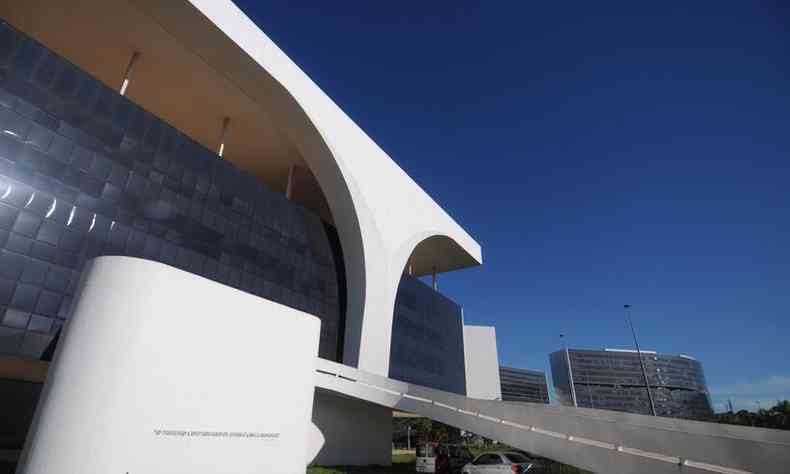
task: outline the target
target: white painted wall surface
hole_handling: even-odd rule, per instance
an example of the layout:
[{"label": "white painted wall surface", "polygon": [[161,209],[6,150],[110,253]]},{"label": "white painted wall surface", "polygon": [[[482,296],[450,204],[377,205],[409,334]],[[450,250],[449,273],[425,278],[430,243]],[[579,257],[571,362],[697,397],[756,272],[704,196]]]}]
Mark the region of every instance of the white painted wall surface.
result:
[{"label": "white painted wall surface", "polygon": [[19,474],[78,473],[82,474],[273,473],[303,473],[314,390],[314,372],[321,321],[312,316],[156,262],[124,257],[100,257],[85,271],[78,301],[60,341],[19,467]]},{"label": "white painted wall surface", "polygon": [[501,399],[501,388],[499,374],[499,367],[495,328],[486,326],[468,326],[464,325],[463,332],[466,372],[467,397],[490,400]]},{"label": "white painted wall surface", "polygon": [[313,408],[313,422],[323,436],[323,445],[314,461],[316,465],[326,466],[347,465],[390,465],[392,449],[392,409],[365,401],[344,396],[317,388]]}]

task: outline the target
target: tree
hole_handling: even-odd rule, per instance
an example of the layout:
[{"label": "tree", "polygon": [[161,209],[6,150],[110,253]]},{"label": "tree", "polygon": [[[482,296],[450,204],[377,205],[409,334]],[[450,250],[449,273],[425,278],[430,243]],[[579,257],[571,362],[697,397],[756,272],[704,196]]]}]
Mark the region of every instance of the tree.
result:
[{"label": "tree", "polygon": [[418,441],[433,442],[446,442],[457,441],[460,437],[460,433],[458,429],[449,426],[423,417],[411,417],[407,418],[393,418],[393,441],[398,445],[407,445],[406,439],[410,432],[412,446],[415,446]]},{"label": "tree", "polygon": [[783,401],[777,401],[777,404],[769,409],[760,409],[756,413],[745,410],[741,410],[736,413],[728,412],[716,415],[716,419],[719,423],[759,427],[786,430],[790,430],[790,401],[785,400]]}]

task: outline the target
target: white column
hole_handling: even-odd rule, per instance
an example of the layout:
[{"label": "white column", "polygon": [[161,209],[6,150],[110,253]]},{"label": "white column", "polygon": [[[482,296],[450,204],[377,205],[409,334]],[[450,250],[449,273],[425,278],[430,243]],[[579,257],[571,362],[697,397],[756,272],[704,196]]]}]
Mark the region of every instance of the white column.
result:
[{"label": "white column", "polygon": [[125,96],[126,91],[130,82],[132,72],[134,66],[136,62],[140,56],[140,52],[134,51],[130,59],[126,69],[122,83],[119,90],[120,95]]},{"label": "white column", "polygon": [[222,125],[222,129],[220,137],[220,142],[218,150],[218,156],[223,157],[225,145],[225,142],[227,131],[230,121],[229,117],[224,117]]},{"label": "white column", "polygon": [[289,201],[290,200],[292,199],[293,187],[295,167],[296,166],[292,165],[289,168],[287,183],[286,188],[286,197]]},{"label": "white column", "polygon": [[568,349],[566,345],[565,351],[568,368],[570,385],[573,404],[574,407],[578,407],[574,382],[573,377],[572,367]]}]

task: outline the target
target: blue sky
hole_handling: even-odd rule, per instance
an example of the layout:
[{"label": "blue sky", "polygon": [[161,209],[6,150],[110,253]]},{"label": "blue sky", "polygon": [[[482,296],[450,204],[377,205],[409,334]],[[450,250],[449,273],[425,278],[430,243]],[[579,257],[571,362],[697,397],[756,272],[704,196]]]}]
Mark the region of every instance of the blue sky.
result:
[{"label": "blue sky", "polygon": [[715,402],[732,398],[738,407],[749,408],[790,397],[790,35],[790,10],[780,2],[676,1],[654,2],[424,2],[314,1],[264,2],[236,0],[237,4],[409,174],[483,245],[484,266],[441,276],[439,289],[464,306],[467,323],[496,325],[501,363],[546,370],[548,353],[562,347],[558,335],[565,332],[572,347],[632,347],[622,307],[630,303],[642,347],[700,358]]}]

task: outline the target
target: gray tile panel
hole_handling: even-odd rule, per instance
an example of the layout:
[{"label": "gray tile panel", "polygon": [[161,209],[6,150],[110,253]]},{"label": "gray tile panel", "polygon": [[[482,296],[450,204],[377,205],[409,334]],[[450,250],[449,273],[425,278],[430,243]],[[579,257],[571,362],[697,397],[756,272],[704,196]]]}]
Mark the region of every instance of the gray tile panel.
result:
[{"label": "gray tile panel", "polygon": [[342,260],[334,229],[313,214],[287,200],[242,171],[27,36],[0,21],[0,307],[2,311],[0,352],[39,358],[68,314],[76,282],[87,259],[102,255],[126,255],[159,261],[315,315],[322,319],[320,356],[334,360],[340,356],[343,305],[341,296]]}]

